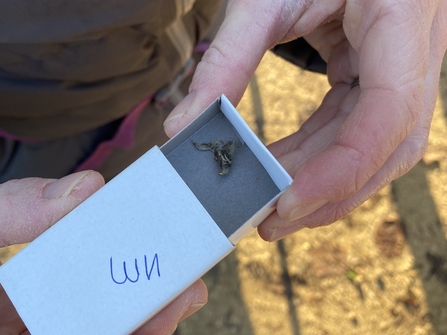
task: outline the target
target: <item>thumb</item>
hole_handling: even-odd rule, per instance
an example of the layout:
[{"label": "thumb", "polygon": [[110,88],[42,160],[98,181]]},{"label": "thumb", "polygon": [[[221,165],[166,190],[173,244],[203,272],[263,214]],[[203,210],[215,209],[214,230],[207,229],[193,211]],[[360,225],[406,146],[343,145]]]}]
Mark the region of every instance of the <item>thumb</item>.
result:
[{"label": "thumb", "polygon": [[57,180],[53,179],[31,178],[16,180],[12,180],[0,185],[0,247],[7,246],[13,244],[29,242],[35,238],[77,206],[102,186],[104,185],[104,181],[102,177],[99,173],[91,171],[83,171],[66,176]]},{"label": "thumb", "polygon": [[[165,131],[168,136],[172,137],[188,124],[204,109],[221,94],[225,94],[235,106],[242,97],[250,79],[264,54],[271,46],[268,33],[269,27],[273,22],[271,15],[265,5],[266,1],[260,1],[258,5],[254,6],[252,1],[234,1],[229,3],[225,18],[214,40],[198,65],[189,89],[190,93],[172,112],[165,121]],[[267,20],[261,20],[264,16]]]}]

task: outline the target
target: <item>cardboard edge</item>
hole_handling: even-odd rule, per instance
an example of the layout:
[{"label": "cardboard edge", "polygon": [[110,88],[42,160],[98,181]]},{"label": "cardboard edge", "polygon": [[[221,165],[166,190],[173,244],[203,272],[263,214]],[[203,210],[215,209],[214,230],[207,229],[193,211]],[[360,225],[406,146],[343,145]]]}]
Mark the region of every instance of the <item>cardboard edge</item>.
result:
[{"label": "cardboard edge", "polygon": [[272,199],[253,216],[228,238],[235,246],[238,243],[271,214],[275,211],[277,202],[280,197],[293,180],[290,176],[266,147],[252,131],[225,95],[221,95],[221,110],[229,120],[239,135],[252,151],[253,153],[264,167],[280,191],[281,192]]},{"label": "cardboard edge", "polygon": [[181,143],[191,136],[201,128],[209,122],[221,112],[220,103],[220,98],[211,103],[208,107],[195,118],[191,122],[191,123],[170,139],[159,148],[166,157],[170,152],[171,152]]},{"label": "cardboard edge", "polygon": [[221,95],[221,110],[229,120],[238,133],[267,171],[272,179],[278,187],[280,191],[284,191],[292,182],[292,178],[290,176],[266,147],[252,131],[225,95]]},{"label": "cardboard edge", "polygon": [[163,154],[167,155],[173,150],[183,141],[208,123],[217,115],[222,112],[232,125],[241,142],[247,145],[259,161],[264,167],[273,181],[280,191],[277,195],[266,204],[228,238],[233,245],[237,244],[272,213],[275,211],[277,201],[286,188],[291,184],[293,180],[290,176],[266,147],[253,132],[239,113],[225,95],[222,95],[214,101],[183,130],[177,134],[167,142],[160,148]]}]

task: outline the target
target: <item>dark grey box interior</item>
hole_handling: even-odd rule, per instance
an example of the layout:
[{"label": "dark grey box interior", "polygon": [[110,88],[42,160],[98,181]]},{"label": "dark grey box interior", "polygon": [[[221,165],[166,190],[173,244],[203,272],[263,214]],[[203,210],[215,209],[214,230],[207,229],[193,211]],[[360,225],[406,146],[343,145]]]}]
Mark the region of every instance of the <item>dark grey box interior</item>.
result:
[{"label": "dark grey box interior", "polygon": [[[229,237],[280,192],[268,173],[247,145],[243,144],[238,134],[230,122],[220,110],[220,104],[217,100],[192,124],[179,134],[164,145],[161,149],[171,164],[189,187],[227,237]],[[235,141],[236,147],[231,168],[229,174],[225,176],[219,176],[220,169],[219,165],[214,159],[213,151],[200,151],[191,142],[208,143],[214,140],[220,140],[225,143],[231,140]]]}]

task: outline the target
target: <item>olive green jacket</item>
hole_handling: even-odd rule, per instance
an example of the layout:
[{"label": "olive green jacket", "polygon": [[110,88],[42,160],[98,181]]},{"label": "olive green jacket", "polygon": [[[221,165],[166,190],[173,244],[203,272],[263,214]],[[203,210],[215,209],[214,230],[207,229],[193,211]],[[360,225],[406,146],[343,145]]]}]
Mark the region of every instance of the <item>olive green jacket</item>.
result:
[{"label": "olive green jacket", "polygon": [[27,139],[48,139],[71,135],[92,129],[122,117],[141,100],[168,84],[189,58],[195,45],[204,35],[220,5],[220,1],[211,0],[0,0],[0,130]]}]

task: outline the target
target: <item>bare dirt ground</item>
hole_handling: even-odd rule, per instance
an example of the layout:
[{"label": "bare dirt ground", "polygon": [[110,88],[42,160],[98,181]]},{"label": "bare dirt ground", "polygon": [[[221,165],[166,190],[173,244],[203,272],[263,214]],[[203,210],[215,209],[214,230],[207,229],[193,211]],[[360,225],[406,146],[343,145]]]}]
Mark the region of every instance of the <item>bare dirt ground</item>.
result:
[{"label": "bare dirt ground", "polygon": [[[228,334],[251,335],[329,335],[350,334],[383,335],[388,334],[447,335],[447,79],[447,62],[443,70],[440,92],[430,136],[428,149],[422,161],[406,175],[395,181],[342,220],[328,227],[302,231],[277,243],[268,243],[261,240],[255,232],[241,242],[237,250],[214,268],[204,278],[209,288],[209,303],[197,314],[180,324],[176,335],[224,335]],[[296,131],[318,106],[328,88],[325,76],[303,71],[269,53],[257,71],[238,109],[250,125],[267,144]],[[13,254],[14,249],[0,249],[0,260],[4,261]]]},{"label": "bare dirt ground", "polygon": [[[447,335],[447,68],[447,62],[444,66],[440,92],[430,136],[428,149],[422,161],[406,175],[395,181],[342,220],[328,227],[301,231],[277,243],[268,243],[261,240],[255,232],[241,242],[237,250],[205,276],[210,292],[209,303],[198,313],[181,324],[177,331],[178,335],[240,334],[245,335],[335,335],[344,334],[391,335],[426,334]],[[250,125],[267,144],[294,132],[318,106],[329,87],[325,76],[303,71],[269,53],[257,71],[238,109]]]}]

